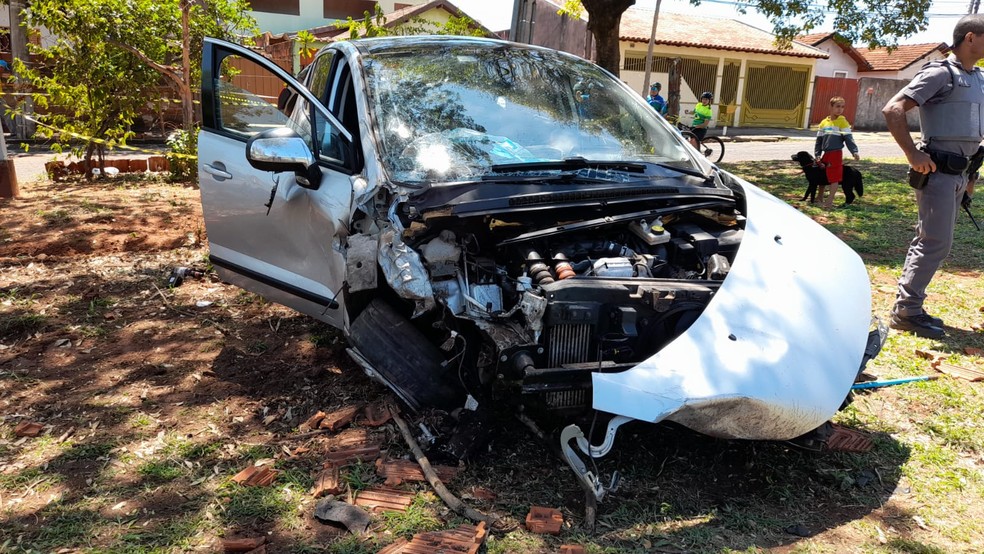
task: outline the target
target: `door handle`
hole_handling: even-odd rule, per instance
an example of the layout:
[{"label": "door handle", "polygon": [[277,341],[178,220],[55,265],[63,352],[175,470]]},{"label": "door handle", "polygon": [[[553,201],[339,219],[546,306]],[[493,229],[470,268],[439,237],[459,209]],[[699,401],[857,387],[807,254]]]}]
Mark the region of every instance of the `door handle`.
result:
[{"label": "door handle", "polygon": [[225,165],[221,162],[213,162],[213,164],[204,164],[203,168],[205,172],[213,176],[220,181],[233,178],[233,175],[225,170]]}]

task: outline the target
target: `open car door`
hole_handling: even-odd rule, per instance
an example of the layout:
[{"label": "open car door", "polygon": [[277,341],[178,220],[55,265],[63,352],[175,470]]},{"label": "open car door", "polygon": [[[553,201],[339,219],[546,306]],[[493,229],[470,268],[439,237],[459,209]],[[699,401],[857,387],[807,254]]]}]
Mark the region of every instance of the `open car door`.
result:
[{"label": "open car door", "polygon": [[[345,265],[342,248],[351,212],[352,176],[358,172],[358,156],[351,137],[319,99],[319,94],[312,93],[277,65],[244,47],[214,39],[205,39],[201,79],[203,125],[199,136],[199,179],[211,261],[224,280],[339,327],[343,324],[342,289]],[[331,56],[319,56],[319,63],[331,64]]]}]

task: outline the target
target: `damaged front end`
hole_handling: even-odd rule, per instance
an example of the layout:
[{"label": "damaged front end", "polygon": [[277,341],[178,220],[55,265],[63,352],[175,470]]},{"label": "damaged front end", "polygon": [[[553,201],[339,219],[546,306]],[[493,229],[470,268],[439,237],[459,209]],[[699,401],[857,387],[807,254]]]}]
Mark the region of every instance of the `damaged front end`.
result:
[{"label": "damaged front end", "polygon": [[[578,457],[601,457],[611,449],[618,427],[629,421],[676,421],[704,434],[732,438],[786,440],[803,434],[825,422],[845,400],[867,349],[870,306],[865,269],[855,254],[824,229],[749,184],[733,180],[741,186],[628,203],[602,202],[595,208],[555,205],[536,211],[475,209],[484,202],[468,200],[476,190],[460,190],[453,195],[425,194],[398,203],[377,242],[376,253],[387,291],[373,296],[349,328],[354,357],[414,409],[438,408],[469,422],[487,421],[486,409],[521,414],[560,430],[563,456],[599,500],[611,484],[602,485]],[[596,412],[607,414],[603,443],[592,446],[575,423]],[[452,436],[448,454],[464,458],[476,444]],[[860,284],[853,290],[829,294],[830,275]]]}]

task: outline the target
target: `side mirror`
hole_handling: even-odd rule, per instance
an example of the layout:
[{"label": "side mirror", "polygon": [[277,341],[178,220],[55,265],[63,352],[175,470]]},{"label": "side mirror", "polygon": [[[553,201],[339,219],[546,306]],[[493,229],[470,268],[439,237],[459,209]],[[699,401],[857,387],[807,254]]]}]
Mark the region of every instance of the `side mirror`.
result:
[{"label": "side mirror", "polygon": [[287,127],[280,127],[256,134],[246,142],[246,157],[252,167],[260,170],[280,172],[287,171],[294,171],[297,183],[302,187],[316,190],[320,184],[321,173],[314,156],[304,139],[291,129]]}]

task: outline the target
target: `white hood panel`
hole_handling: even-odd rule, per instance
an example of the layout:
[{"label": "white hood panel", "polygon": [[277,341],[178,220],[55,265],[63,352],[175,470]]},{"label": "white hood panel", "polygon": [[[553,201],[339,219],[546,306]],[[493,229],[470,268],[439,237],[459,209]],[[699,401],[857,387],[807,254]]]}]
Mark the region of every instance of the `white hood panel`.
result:
[{"label": "white hood panel", "polygon": [[796,437],[821,425],[839,409],[856,377],[865,350],[871,317],[870,285],[866,269],[859,256],[830,232],[785,203],[742,180],[747,200],[747,219],[744,237],[730,272],[708,307],[689,329],[656,354],[626,372],[593,375],[593,408],[651,423],[668,418],[704,434],[721,437],[782,440]]}]

